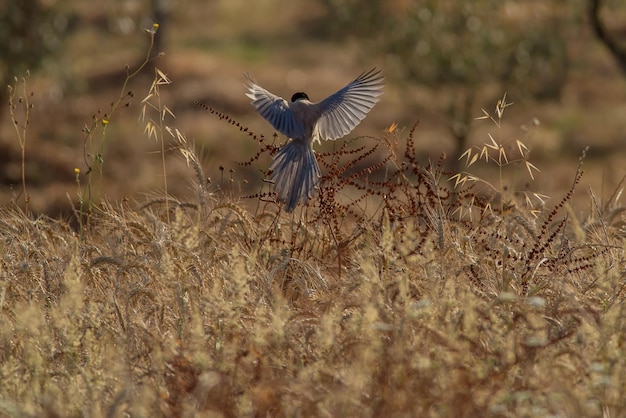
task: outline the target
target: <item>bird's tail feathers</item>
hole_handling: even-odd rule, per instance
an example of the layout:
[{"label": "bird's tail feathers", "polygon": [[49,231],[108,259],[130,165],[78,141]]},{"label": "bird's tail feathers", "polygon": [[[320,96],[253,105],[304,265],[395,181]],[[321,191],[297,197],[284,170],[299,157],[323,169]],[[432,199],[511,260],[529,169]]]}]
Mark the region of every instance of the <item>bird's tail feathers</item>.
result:
[{"label": "bird's tail feathers", "polygon": [[284,203],[286,212],[292,212],[300,201],[303,205],[307,204],[309,199],[313,197],[315,188],[319,184],[320,172],[312,147],[307,143],[303,141],[292,140],[282,148],[274,158],[270,168],[272,172],[270,178],[274,183],[274,187],[279,201]]}]

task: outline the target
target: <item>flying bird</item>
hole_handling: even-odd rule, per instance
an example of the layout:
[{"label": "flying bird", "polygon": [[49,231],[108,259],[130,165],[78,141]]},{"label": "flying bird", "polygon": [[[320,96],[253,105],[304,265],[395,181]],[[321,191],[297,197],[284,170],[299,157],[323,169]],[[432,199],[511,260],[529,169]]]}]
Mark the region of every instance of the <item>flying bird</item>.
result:
[{"label": "flying bird", "polygon": [[270,165],[270,178],[274,184],[274,188],[280,202],[284,203],[286,212],[292,212],[299,203],[307,204],[320,180],[320,171],[312,146],[314,141],[338,139],[348,134],[360,123],[379,100],[379,96],[383,94],[384,80],[381,71],[374,69],[364,72],[344,87],[320,102],[312,102],[305,92],[295,92],[289,102],[256,84],[252,77],[246,74],[249,91],[246,95],[261,116],[267,120],[276,130],[291,139],[288,143],[280,149]]}]

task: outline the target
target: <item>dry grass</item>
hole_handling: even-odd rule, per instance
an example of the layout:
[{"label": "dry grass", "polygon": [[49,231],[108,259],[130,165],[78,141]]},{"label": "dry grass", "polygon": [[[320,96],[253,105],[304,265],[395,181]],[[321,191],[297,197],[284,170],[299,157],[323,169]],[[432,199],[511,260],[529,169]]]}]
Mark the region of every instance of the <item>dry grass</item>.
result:
[{"label": "dry grass", "polygon": [[[0,416],[89,416],[303,416],[624,416],[626,412],[625,246],[626,228],[620,187],[607,203],[599,203],[591,193],[589,213],[583,219],[568,208],[583,171],[572,173],[572,187],[550,205],[530,198],[541,191],[509,190],[504,179],[518,168],[495,133],[479,152],[489,165],[499,161],[501,183],[487,183],[471,172],[476,161],[471,150],[463,173],[444,173],[442,161],[424,166],[416,159],[415,140],[419,125],[405,133],[391,126],[382,137],[338,142],[335,151],[317,154],[325,174],[316,201],[290,215],[282,213],[268,188],[244,198],[227,181],[208,183],[199,158],[173,124],[156,88],[144,100],[157,116],[145,119],[147,135],[162,142],[168,133],[195,176],[195,200],[183,202],[168,194],[141,204],[76,206],[77,230],[64,221],[28,216],[22,208],[3,208],[0,217]],[[259,152],[241,165],[263,166],[276,145],[208,105],[208,110],[257,141]],[[517,140],[521,172],[533,174],[523,141]],[[167,181],[165,161],[162,176]]]}]

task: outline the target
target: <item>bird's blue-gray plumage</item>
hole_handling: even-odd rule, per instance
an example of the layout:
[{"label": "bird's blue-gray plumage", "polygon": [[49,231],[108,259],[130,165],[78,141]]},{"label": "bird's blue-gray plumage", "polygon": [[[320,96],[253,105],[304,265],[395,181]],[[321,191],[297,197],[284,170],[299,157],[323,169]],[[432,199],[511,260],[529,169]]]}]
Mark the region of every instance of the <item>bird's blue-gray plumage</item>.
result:
[{"label": "bird's blue-gray plumage", "polygon": [[291,103],[257,85],[251,77],[247,76],[249,82],[247,95],[259,113],[278,131],[292,140],[283,147],[274,158],[270,167],[272,180],[279,200],[284,203],[286,211],[290,212],[294,210],[298,203],[307,204],[319,182],[320,172],[312,147],[312,141],[321,139],[332,140],[340,138],[352,131],[364,118],[378,101],[383,92],[384,78],[379,70],[374,69],[363,73],[353,81],[340,90],[318,103],[311,102],[306,94],[301,92],[294,94]]}]

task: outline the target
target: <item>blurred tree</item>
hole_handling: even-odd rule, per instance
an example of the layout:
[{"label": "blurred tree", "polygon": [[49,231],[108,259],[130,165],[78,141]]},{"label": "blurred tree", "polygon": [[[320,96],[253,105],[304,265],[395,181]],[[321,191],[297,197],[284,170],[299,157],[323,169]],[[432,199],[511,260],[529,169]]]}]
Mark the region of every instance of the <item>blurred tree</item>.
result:
[{"label": "blurred tree", "polygon": [[602,20],[600,14],[603,2],[600,0],[589,0],[589,16],[592,27],[597,38],[606,46],[610,53],[614,56],[624,75],[626,75],[626,44],[623,44],[618,41],[618,36],[612,35]]},{"label": "blurred tree", "polygon": [[407,0],[320,0],[326,7],[330,16],[323,18],[328,26],[327,32],[337,36],[354,36],[373,45],[364,52],[368,54],[375,50],[387,55],[400,73],[410,80],[427,85],[440,91],[441,103],[433,104],[447,114],[449,128],[456,141],[457,150],[465,150],[471,119],[476,114],[475,99],[483,87],[497,83],[515,97],[530,95],[539,98],[558,98],[565,81],[568,67],[565,40],[570,10],[567,4],[537,0],[517,1],[485,0],[466,2],[455,0],[425,0],[418,2]]},{"label": "blurred tree", "polygon": [[[66,24],[66,20],[57,7],[55,1],[31,0],[9,0],[0,3],[0,103],[4,106],[8,98],[7,93],[7,85],[12,84],[14,76],[21,76],[27,70],[35,70],[42,62],[44,58],[60,47]],[[4,109],[0,114],[0,120],[7,113]]]}]

